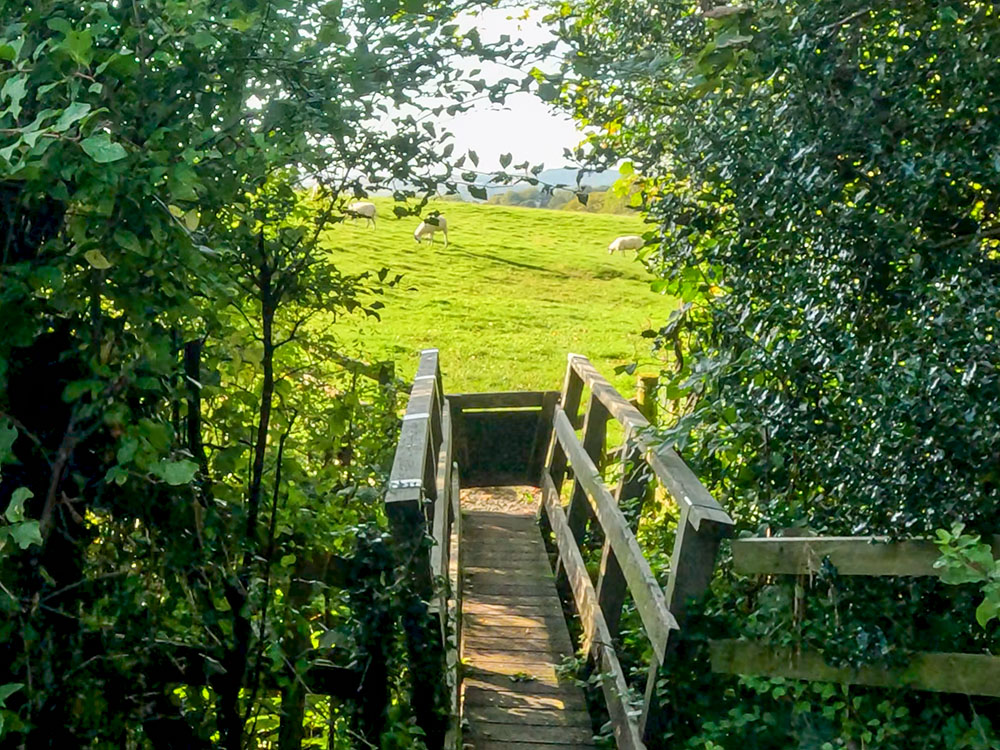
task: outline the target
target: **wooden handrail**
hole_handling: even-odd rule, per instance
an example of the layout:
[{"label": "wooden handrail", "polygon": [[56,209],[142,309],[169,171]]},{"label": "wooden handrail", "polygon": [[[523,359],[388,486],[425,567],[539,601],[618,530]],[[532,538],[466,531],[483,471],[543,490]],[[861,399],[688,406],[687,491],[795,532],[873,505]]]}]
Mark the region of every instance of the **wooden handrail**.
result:
[{"label": "wooden handrail", "polygon": [[556,409],[554,421],[556,435],[573,468],[574,476],[583,488],[616,557],[656,655],[661,661],[665,658],[669,631],[678,628],[677,621],[668,609],[663,592],[651,570],[625,517],[601,478],[600,473],[576,436],[569,420],[561,409]]},{"label": "wooden handrail", "polygon": [[670,446],[656,444],[652,436],[648,434],[650,424],[634,405],[623,397],[594,367],[588,358],[580,355],[569,355],[569,366],[615,419],[630,433],[657,477],[680,508],[691,508],[688,520],[697,530],[703,520],[725,525],[733,526],[732,519]]},{"label": "wooden handrail", "polygon": [[[453,495],[457,491],[453,477],[452,424],[450,407],[443,394],[437,349],[423,350],[403,421],[385,498],[385,505],[398,562],[419,600],[419,605],[408,609],[404,626],[408,643],[411,675],[419,675],[419,685],[414,682],[410,699],[418,723],[426,734],[429,746],[442,746],[448,731],[446,717],[454,724],[452,688],[447,661],[450,634],[459,628],[451,619],[448,604],[448,584],[450,541],[455,517]],[[433,546],[425,543],[428,537],[432,538]]]},{"label": "wooden handrail", "polygon": [[[553,432],[546,467],[542,474],[543,502],[540,512],[553,531],[559,554],[558,576],[568,582],[584,627],[584,650],[608,675],[602,685],[619,748],[643,749],[645,740],[661,731],[665,711],[659,706],[656,692],[659,670],[671,648],[670,632],[684,626],[687,601],[707,591],[720,541],[731,532],[733,521],[671,447],[658,445],[648,420],[599,373],[585,356],[570,354],[559,408],[554,409]],[[636,540],[635,532],[618,505],[624,501],[637,502],[641,511],[652,478],[658,479],[676,504],[679,516],[666,592],[660,588]],[[653,651],[640,718],[630,709],[623,676],[613,645],[626,592],[631,594]],[[598,467],[604,457],[607,421],[612,418],[624,425],[625,439],[619,457],[623,474],[614,494],[606,487]],[[592,515],[604,535],[600,571],[595,591],[583,566],[580,546],[587,543],[586,526]],[[561,505],[561,486],[568,470],[572,472],[573,489],[567,511]],[[578,414],[584,389],[590,392],[585,415]],[[575,433],[583,425],[582,441]]]},{"label": "wooden handrail", "polygon": [[560,550],[566,550],[563,562],[579,613],[584,633],[583,651],[594,656],[606,678],[600,681],[619,750],[644,750],[641,731],[629,699],[630,692],[621,666],[616,655],[611,634],[603,614],[580,551],[576,544],[559,500],[559,493],[548,474],[543,477],[543,502]]}]

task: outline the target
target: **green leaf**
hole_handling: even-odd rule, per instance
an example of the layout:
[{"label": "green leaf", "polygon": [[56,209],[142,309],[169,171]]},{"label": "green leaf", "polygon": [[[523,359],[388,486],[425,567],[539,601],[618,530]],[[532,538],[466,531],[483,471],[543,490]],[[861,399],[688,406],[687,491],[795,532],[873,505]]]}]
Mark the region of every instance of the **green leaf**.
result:
[{"label": "green leaf", "polygon": [[479,160],[477,153],[471,150],[468,153],[468,157],[472,162],[474,166],[478,166]]},{"label": "green leaf", "polygon": [[69,31],[63,41],[57,48],[65,49],[70,56],[79,64],[85,66],[89,65],[93,56],[93,39],[91,31],[88,29],[81,31]]},{"label": "green leaf", "polygon": [[981,627],[986,628],[991,619],[1000,618],[1000,597],[996,598],[988,596],[980,603],[975,612],[976,619]]},{"label": "green leaf", "polygon": [[176,486],[187,484],[192,481],[198,469],[198,465],[190,460],[183,459],[179,461],[162,461],[157,468],[157,472],[168,484]]},{"label": "green leaf", "polygon": [[10,76],[0,90],[0,102],[8,100],[10,103],[8,108],[12,117],[15,119],[19,118],[22,111],[21,102],[25,96],[28,79],[27,75],[21,74]]},{"label": "green leaf", "polygon": [[280,565],[283,567],[289,567],[294,564],[296,560],[296,556],[293,554],[288,554],[280,557]]},{"label": "green leaf", "polygon": [[22,551],[32,545],[41,545],[43,541],[40,532],[39,521],[27,521],[9,527],[9,532],[11,537]]},{"label": "green leaf", "polygon": [[137,236],[131,231],[123,229],[117,229],[114,234],[114,239],[118,246],[131,252],[142,254],[143,250],[141,243]]},{"label": "green leaf", "polygon": [[63,132],[67,130],[75,124],[79,120],[89,113],[91,109],[91,104],[80,102],[73,102],[65,109],[59,119],[52,128],[57,132]]},{"label": "green leaf", "polygon": [[34,496],[30,489],[23,487],[19,487],[13,493],[9,504],[5,512],[5,518],[11,523],[18,523],[23,521],[24,517],[24,510],[23,506],[25,501]]},{"label": "green leaf", "polygon": [[938,9],[938,17],[943,21],[951,23],[957,22],[959,18],[957,11],[951,6],[943,6]]},{"label": "green leaf", "polygon": [[8,683],[6,684],[0,685],[0,707],[5,707],[5,701],[13,694],[23,688],[23,683]]},{"label": "green leaf", "polygon": [[109,163],[121,160],[127,156],[127,152],[120,144],[112,142],[108,133],[100,133],[84,139],[81,143],[81,147],[96,163]]},{"label": "green leaf", "polygon": [[200,31],[187,38],[197,49],[203,49],[218,44],[218,39],[210,33],[206,31]]},{"label": "green leaf", "polygon": [[502,167],[506,169],[512,161],[512,156],[509,152],[500,156],[499,161]]},{"label": "green leaf", "polygon": [[90,265],[96,269],[103,270],[111,268],[112,264],[107,259],[99,250],[93,249],[84,253],[84,257]]},{"label": "green leaf", "polygon": [[487,200],[487,191],[485,188],[477,186],[469,186],[469,191],[471,196],[478,199],[483,200]]},{"label": "green leaf", "polygon": [[18,433],[15,427],[6,419],[0,422],[0,465],[11,458],[11,448],[17,437]]}]

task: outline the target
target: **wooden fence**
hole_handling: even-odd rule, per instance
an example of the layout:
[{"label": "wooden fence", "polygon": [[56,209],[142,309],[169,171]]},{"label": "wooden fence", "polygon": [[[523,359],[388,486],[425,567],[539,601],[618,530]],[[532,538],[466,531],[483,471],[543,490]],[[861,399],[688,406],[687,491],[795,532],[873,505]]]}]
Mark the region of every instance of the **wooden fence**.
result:
[{"label": "wooden fence", "polygon": [[[396,555],[413,594],[405,613],[404,626],[408,643],[409,671],[414,681],[410,702],[418,723],[426,734],[428,747],[457,746],[458,696],[457,655],[461,637],[461,581],[450,577],[452,538],[460,539],[459,483],[458,470],[453,459],[451,407],[443,395],[437,349],[422,350],[419,365],[412,387],[391,472],[385,503]],[[460,556],[460,545],[454,545]]]},{"label": "wooden fence", "polygon": [[[906,687],[920,690],[1000,697],[1000,657],[984,654],[933,652],[916,652],[904,668],[869,665],[856,668],[829,666],[818,651],[775,646],[752,641],[723,640],[710,643],[712,671],[733,674],[790,678],[884,687]],[[828,537],[809,536],[744,539],[731,542],[736,572],[753,575],[810,575],[818,573],[825,560],[830,562],[841,576],[937,576],[941,572],[932,566],[941,555],[933,542],[921,540],[891,542],[880,537]],[[1000,538],[993,537],[994,554],[1000,553]]]},{"label": "wooden fence", "polygon": [[[568,581],[583,628],[583,650],[603,675],[602,689],[619,749],[644,749],[646,738],[656,733],[665,708],[657,704],[655,687],[659,670],[671,648],[670,632],[684,626],[686,601],[702,594],[709,585],[720,540],[730,533],[733,521],[671,448],[658,446],[646,433],[649,424],[645,417],[607,382],[584,356],[570,355],[560,403],[553,410],[553,436],[542,478],[543,501],[540,512],[554,534],[558,555],[559,579]],[[620,507],[625,501],[641,506],[655,477],[678,507],[679,517],[666,591],[660,588],[635,538],[635,519],[631,524]],[[634,706],[614,645],[626,592],[630,592],[653,651],[644,699]],[[606,451],[607,424],[612,417],[624,426],[625,438],[620,456],[621,479],[614,491],[605,486],[599,467]],[[599,524],[604,540],[596,585],[590,580],[581,549],[590,519]],[[561,487],[571,470],[573,487],[568,507],[562,508]],[[582,441],[575,433],[581,422],[579,411],[585,387],[590,394],[582,420]]]}]

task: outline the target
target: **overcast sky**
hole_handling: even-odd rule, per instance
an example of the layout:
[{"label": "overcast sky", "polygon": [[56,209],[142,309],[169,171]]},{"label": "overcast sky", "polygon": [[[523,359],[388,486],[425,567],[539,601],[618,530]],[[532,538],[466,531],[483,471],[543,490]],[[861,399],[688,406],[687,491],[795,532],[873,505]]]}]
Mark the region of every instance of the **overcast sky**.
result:
[{"label": "overcast sky", "polygon": [[[481,159],[479,168],[487,171],[499,169],[499,154],[512,153],[514,164],[528,160],[531,164],[543,163],[547,169],[563,166],[563,149],[575,147],[584,138],[575,123],[564,114],[557,114],[546,104],[532,94],[520,93],[508,98],[503,106],[482,101],[474,109],[443,122],[455,135],[456,154],[473,149]],[[542,12],[533,10],[527,20],[510,18],[514,13],[521,14],[523,10],[492,9],[463,20],[476,26],[484,42],[496,41],[502,33],[521,39],[532,46],[550,41],[553,35],[541,22]],[[528,74],[527,70],[515,72],[498,68],[497,78],[507,75],[516,79]],[[484,72],[490,73],[490,66],[483,66]]]}]

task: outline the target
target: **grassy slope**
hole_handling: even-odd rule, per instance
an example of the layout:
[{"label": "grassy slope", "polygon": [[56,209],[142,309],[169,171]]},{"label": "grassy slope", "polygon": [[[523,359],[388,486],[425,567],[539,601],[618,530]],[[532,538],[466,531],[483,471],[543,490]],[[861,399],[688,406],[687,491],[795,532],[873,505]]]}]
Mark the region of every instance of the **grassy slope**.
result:
[{"label": "grassy slope", "polygon": [[673,307],[672,300],[650,292],[646,271],[630,257],[608,256],[607,245],[618,234],[641,233],[643,226],[639,218],[447,202],[436,205],[449,221],[451,245],[444,249],[439,235],[434,246],[418,246],[411,237],[418,220],[392,218],[391,201],[378,202],[380,218],[377,231],[346,222],[328,235],[333,262],[349,273],[387,265],[393,273],[405,274],[401,286],[388,292],[382,323],[364,323],[355,344],[372,355],[395,360],[404,379],[412,376],[420,348],[438,347],[447,392],[561,388],[567,352],[584,353],[626,393],[631,395],[634,381],[629,375],[613,377],[614,365],[648,357],[648,342],[637,334],[652,323],[664,321]]}]

